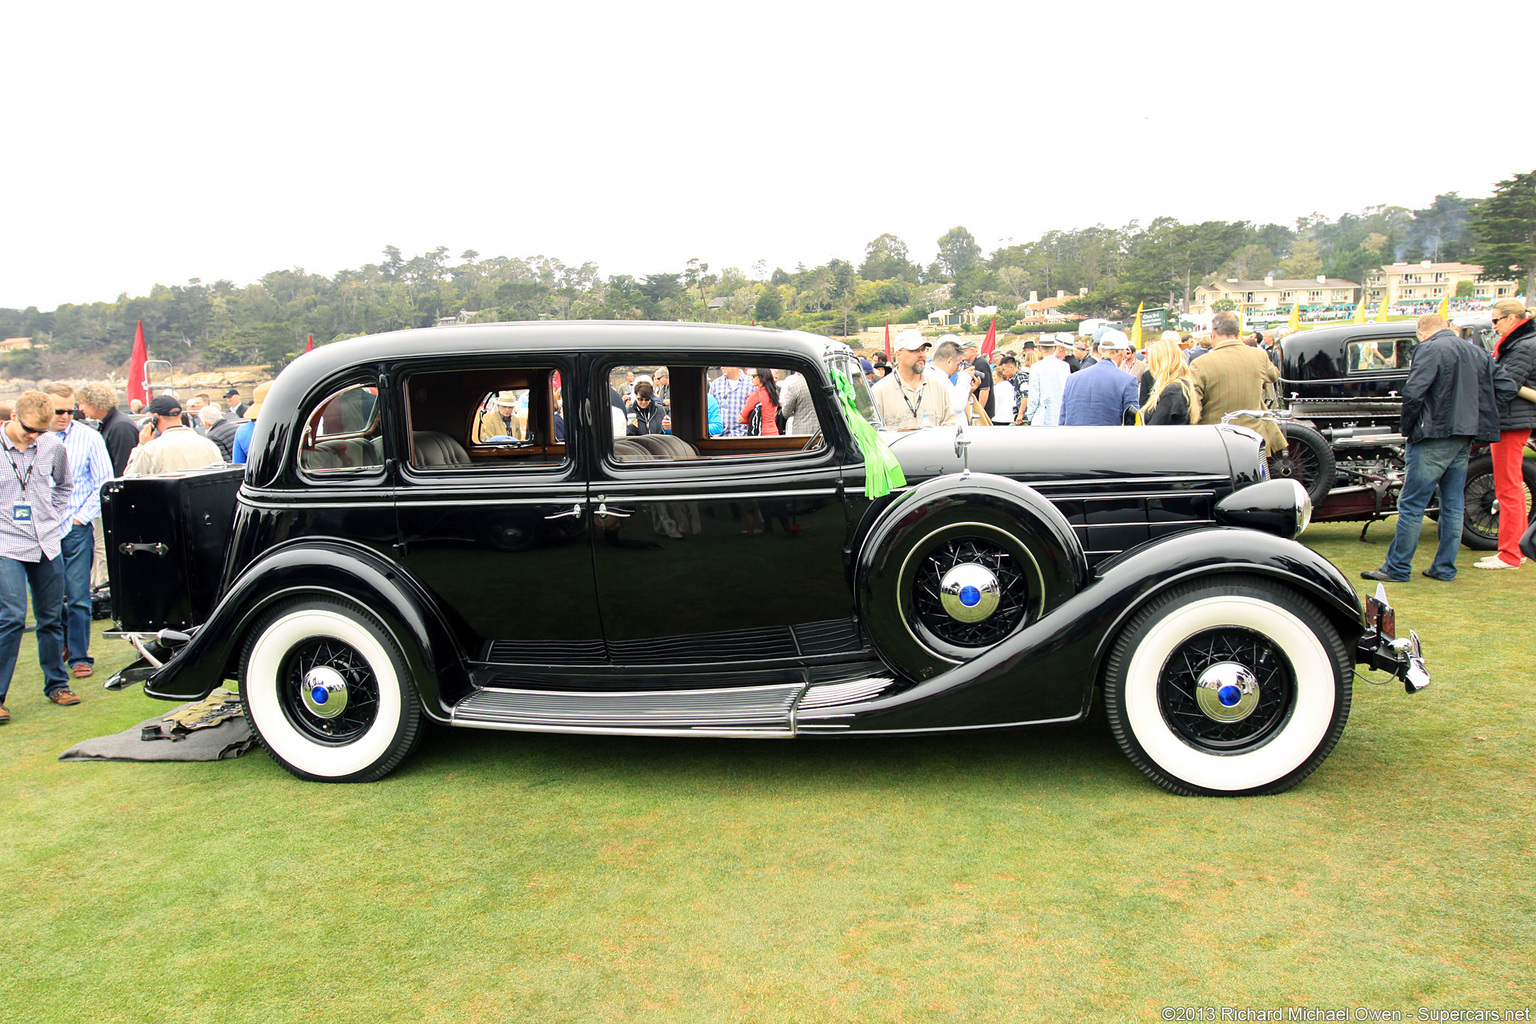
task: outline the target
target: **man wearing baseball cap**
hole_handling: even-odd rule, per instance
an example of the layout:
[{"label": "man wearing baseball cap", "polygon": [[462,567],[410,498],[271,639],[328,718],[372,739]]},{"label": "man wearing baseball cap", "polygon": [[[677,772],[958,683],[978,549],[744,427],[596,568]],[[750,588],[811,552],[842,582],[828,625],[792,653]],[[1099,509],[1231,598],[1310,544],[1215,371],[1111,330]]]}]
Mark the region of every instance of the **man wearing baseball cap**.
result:
[{"label": "man wearing baseball cap", "polygon": [[182,405],[175,395],[165,394],[153,399],[145,409],[153,418],[141,429],[139,446],[131,454],[124,475],[153,475],[178,472],[224,462],[222,453],[215,443],[199,435],[181,421]]},{"label": "man wearing baseball cap", "polygon": [[1063,395],[1063,425],[1123,425],[1125,412],[1138,406],[1138,391],[1136,378],[1122,368],[1134,355],[1129,339],[1122,331],[1111,329],[1102,333],[1098,345],[1104,357],[1072,376],[1066,383]]},{"label": "man wearing baseball cap", "polygon": [[893,358],[896,369],[876,383],[870,392],[875,406],[886,429],[909,430],[929,426],[954,426],[956,418],[948,386],[925,373],[930,344],[915,328],[899,332],[893,343]]}]

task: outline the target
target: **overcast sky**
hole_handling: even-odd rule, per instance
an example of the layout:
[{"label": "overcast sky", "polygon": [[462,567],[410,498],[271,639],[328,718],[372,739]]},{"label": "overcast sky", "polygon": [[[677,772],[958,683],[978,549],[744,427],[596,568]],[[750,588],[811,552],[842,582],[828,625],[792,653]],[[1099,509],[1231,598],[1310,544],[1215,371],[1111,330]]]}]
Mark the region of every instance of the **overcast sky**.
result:
[{"label": "overcast sky", "polygon": [[[54,308],[197,279],[248,282],[295,265],[322,275],[380,260],[385,244],[413,255],[433,249],[596,262],[602,274],[677,272],[691,256],[718,267],[819,265],[835,255],[858,263],[870,238],[892,231],[926,264],[945,230],[964,224],[987,251],[1052,230],[1172,217],[1289,223],[1314,210],[1333,217],[1378,203],[1426,207],[1438,191],[1484,197],[1497,181],[1536,167],[1529,47],[1512,41],[1501,60],[1491,49],[1530,30],[1529,8],[1509,3],[1056,4],[982,3],[582,3],[176,3],[4,4],[6,157],[0,165],[6,208],[0,253],[0,306]],[[1491,127],[1520,118],[1527,125],[1500,142]]]}]

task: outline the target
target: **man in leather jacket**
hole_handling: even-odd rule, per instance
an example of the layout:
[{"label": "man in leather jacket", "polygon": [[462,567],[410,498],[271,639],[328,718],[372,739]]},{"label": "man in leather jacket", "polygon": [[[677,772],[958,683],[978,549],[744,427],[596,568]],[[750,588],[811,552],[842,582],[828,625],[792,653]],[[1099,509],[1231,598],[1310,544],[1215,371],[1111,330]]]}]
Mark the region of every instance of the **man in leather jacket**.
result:
[{"label": "man in leather jacket", "polygon": [[1394,537],[1381,568],[1361,572],[1362,578],[1378,581],[1408,582],[1426,507],[1438,489],[1441,504],[1437,522],[1438,543],[1435,558],[1422,575],[1444,582],[1454,579],[1463,526],[1468,455],[1472,444],[1498,438],[1498,404],[1512,399],[1517,389],[1505,374],[1497,372],[1491,357],[1480,348],[1465,343],[1440,314],[1422,315],[1415,324],[1419,341],[1404,389],[1400,431],[1408,439],[1405,479],[1398,499],[1398,519]]}]

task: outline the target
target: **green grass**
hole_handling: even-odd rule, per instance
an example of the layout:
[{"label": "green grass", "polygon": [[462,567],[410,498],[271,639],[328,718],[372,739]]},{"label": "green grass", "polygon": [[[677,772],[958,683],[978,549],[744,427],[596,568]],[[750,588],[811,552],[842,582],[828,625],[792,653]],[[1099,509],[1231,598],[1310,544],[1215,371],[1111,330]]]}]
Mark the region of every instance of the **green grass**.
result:
[{"label": "green grass", "polygon": [[[778,743],[597,738],[436,731],[396,774],[372,786],[299,783],[261,754],[211,765],[59,763],[55,756],[76,740],[125,728],[169,705],[82,685],[83,705],[63,710],[44,703],[30,635],[8,701],[16,719],[0,731],[0,767],[8,803],[0,843],[8,887],[2,927],[10,965],[4,1021],[892,1021],[1159,1020],[1163,1005],[1381,1007],[1529,1006],[1536,969],[1532,825],[1536,723],[1526,669],[1534,569],[1484,574],[1464,550],[1460,580],[1389,586],[1401,622],[1424,635],[1436,683],[1420,695],[1357,681],[1352,721],[1330,759],[1295,791],[1266,799],[1182,799],[1162,793],[1131,768],[1098,718],[1074,727],[917,739]],[[1306,538],[1352,576],[1381,562],[1392,522],[1357,542],[1358,525],[1314,526]],[[123,664],[127,652],[101,641],[98,664]]]}]

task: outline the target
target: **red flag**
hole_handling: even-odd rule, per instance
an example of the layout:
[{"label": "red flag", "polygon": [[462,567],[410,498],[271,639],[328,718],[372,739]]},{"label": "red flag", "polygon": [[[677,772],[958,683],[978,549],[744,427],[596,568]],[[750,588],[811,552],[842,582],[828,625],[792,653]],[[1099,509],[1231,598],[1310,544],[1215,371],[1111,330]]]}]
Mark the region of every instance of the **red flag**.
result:
[{"label": "red flag", "polygon": [[307,341],[305,351],[306,353],[312,351],[314,345],[312,333],[307,335]]},{"label": "red flag", "polygon": [[996,317],[994,316],[991,321],[988,332],[980,351],[983,358],[990,360],[995,352],[996,344]]},{"label": "red flag", "polygon": [[136,398],[147,405],[149,399],[146,374],[147,352],[142,323],[139,319],[136,329],[136,334],[129,365],[127,387],[127,396],[130,401]]},{"label": "red flag", "polygon": [[887,318],[885,326],[885,354],[887,362],[891,362],[893,358],[891,345],[890,328],[889,318]]}]

